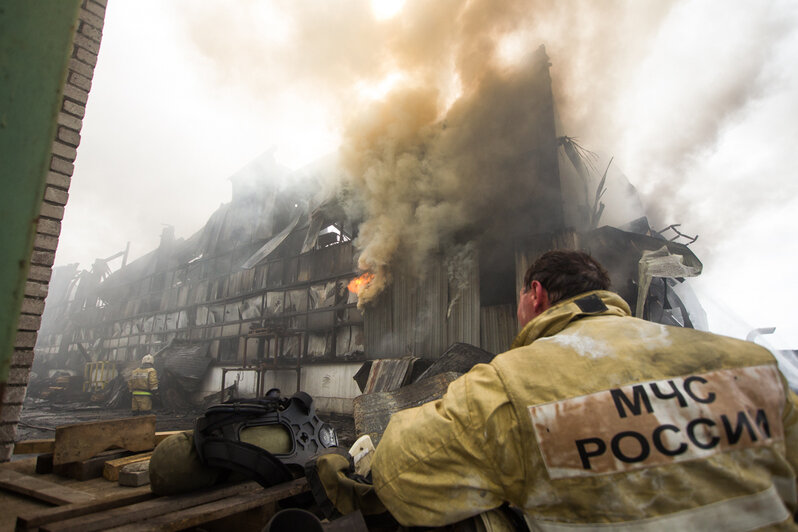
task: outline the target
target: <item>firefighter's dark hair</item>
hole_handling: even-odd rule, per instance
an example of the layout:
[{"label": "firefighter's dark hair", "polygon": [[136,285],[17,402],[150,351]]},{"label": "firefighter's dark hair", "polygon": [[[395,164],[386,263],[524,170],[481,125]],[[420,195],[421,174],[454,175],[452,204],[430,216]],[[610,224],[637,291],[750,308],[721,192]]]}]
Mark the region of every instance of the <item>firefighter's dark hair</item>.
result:
[{"label": "firefighter's dark hair", "polygon": [[554,250],[542,254],[527,271],[524,278],[524,290],[529,290],[532,281],[538,281],[548,292],[549,302],[553,304],[591,290],[605,290],[610,288],[610,279],[606,270],[594,259],[588,254],[580,251],[566,250]]}]

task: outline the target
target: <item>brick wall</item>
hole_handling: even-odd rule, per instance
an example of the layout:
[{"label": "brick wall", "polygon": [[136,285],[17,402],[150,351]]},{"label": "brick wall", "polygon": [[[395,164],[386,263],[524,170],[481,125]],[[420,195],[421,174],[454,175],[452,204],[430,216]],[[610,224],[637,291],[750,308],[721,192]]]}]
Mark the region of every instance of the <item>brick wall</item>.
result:
[{"label": "brick wall", "polygon": [[82,122],[100,47],[107,0],[84,0],[82,4],[65,86],[63,92],[63,103],[59,114],[56,136],[52,144],[52,153],[46,188],[40,211],[30,269],[25,291],[8,381],[6,385],[0,417],[0,461],[8,461],[11,455],[34,354],[33,350],[40,324],[65,207],[79,143]]}]

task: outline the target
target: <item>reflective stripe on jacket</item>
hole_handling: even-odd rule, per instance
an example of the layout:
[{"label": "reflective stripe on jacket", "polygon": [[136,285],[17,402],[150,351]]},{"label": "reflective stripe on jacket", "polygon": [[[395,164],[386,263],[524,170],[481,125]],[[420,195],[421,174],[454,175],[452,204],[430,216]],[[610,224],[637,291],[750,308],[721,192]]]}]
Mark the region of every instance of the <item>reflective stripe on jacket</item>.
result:
[{"label": "reflective stripe on jacket", "polygon": [[532,530],[584,530],[593,528],[742,530],[769,527],[793,529],[791,514],[796,510],[795,472],[798,468],[798,415],[773,357],[767,350],[755,344],[688,329],[673,328],[633,318],[626,303],[614,293],[596,290],[559,303],[530,322],[517,337],[512,350],[495,357],[491,364],[478,366],[451,384],[443,399],[394,414],[375,453],[372,471],[377,495],[401,524],[438,526],[457,521],[508,502],[524,510]]}]

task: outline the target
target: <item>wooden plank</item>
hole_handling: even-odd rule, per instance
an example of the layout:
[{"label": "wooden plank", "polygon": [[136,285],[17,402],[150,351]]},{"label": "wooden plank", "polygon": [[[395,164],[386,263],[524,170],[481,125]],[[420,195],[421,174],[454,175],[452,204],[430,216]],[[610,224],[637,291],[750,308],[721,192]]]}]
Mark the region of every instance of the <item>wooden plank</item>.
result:
[{"label": "wooden plank", "polygon": [[109,509],[138,503],[157,497],[151,491],[148,485],[143,487],[132,489],[120,496],[116,496],[83,503],[75,503],[42,510],[18,516],[15,530],[20,531],[36,529],[42,525]]},{"label": "wooden plank", "polygon": [[149,415],[115,420],[81,423],[63,426],[56,428],[55,446],[53,451],[54,457],[54,465],[85,460],[93,457],[103,451],[113,448],[120,448],[135,452],[152,450],[155,445],[155,415]]},{"label": "wooden plank", "polygon": [[112,450],[110,451],[105,451],[94,457],[77,462],[73,462],[53,466],[53,472],[61,476],[83,481],[94,478],[98,478],[103,475],[105,464],[110,460],[114,460],[121,459],[130,455],[130,452],[125,450]]},{"label": "wooden plank", "polygon": [[241,494],[185,509],[177,512],[166,514],[140,522],[131,523],[112,529],[116,532],[127,532],[151,530],[170,531],[181,530],[227,517],[308,491],[309,489],[306,479],[301,478],[254,492]]},{"label": "wooden plank", "polygon": [[120,486],[136,487],[149,484],[150,483],[149,470],[149,460],[138,462],[126,465],[119,470],[119,475],[118,482]]},{"label": "wooden plank", "polygon": [[32,440],[25,440],[14,443],[14,454],[37,454],[52,453],[54,448],[55,440],[53,439],[36,439]]},{"label": "wooden plank", "polygon": [[177,430],[175,431],[164,431],[155,433],[155,444],[156,446],[162,441],[168,437],[175,434],[179,434],[187,431],[181,430]]},{"label": "wooden plank", "polygon": [[60,485],[43,479],[27,475],[11,470],[2,470],[0,474],[0,488],[35,498],[42,501],[57,505],[86,502],[95,499],[92,495],[69,487]]},{"label": "wooden plank", "polygon": [[130,464],[143,461],[149,461],[152,455],[152,452],[146,452],[106,462],[102,474],[103,477],[107,480],[115,482],[119,480],[119,475],[122,468],[127,465]]},{"label": "wooden plank", "polygon": [[247,482],[219,487],[187,494],[159,497],[152,500],[87,515],[50,523],[39,528],[44,531],[60,531],[91,532],[116,527],[145,519],[159,516],[170,512],[174,512],[244,493],[254,492],[263,489],[255,482]]},{"label": "wooden plank", "polygon": [[39,454],[36,459],[35,473],[39,474],[48,474],[53,472],[53,457],[52,453],[47,453],[45,454]]},{"label": "wooden plank", "polygon": [[[14,454],[36,454],[53,453],[55,446],[55,438],[49,439],[23,440],[15,443]],[[185,431],[177,430],[175,431],[161,431],[155,433],[155,446],[169,436],[174,434],[178,434]]]}]

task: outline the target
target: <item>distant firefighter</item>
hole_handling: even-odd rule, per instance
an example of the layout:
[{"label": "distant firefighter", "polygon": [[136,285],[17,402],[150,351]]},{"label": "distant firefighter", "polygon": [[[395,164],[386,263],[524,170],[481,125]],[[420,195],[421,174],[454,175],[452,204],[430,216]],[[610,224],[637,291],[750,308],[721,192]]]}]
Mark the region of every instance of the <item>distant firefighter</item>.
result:
[{"label": "distant firefighter", "polygon": [[158,390],[158,381],[157,372],[153,366],[154,362],[154,357],[150,354],[143,356],[141,363],[141,367],[135,369],[132,373],[131,377],[128,381],[128,387],[132,394],[132,411],[134,415],[146,414],[152,410],[152,394]]}]

